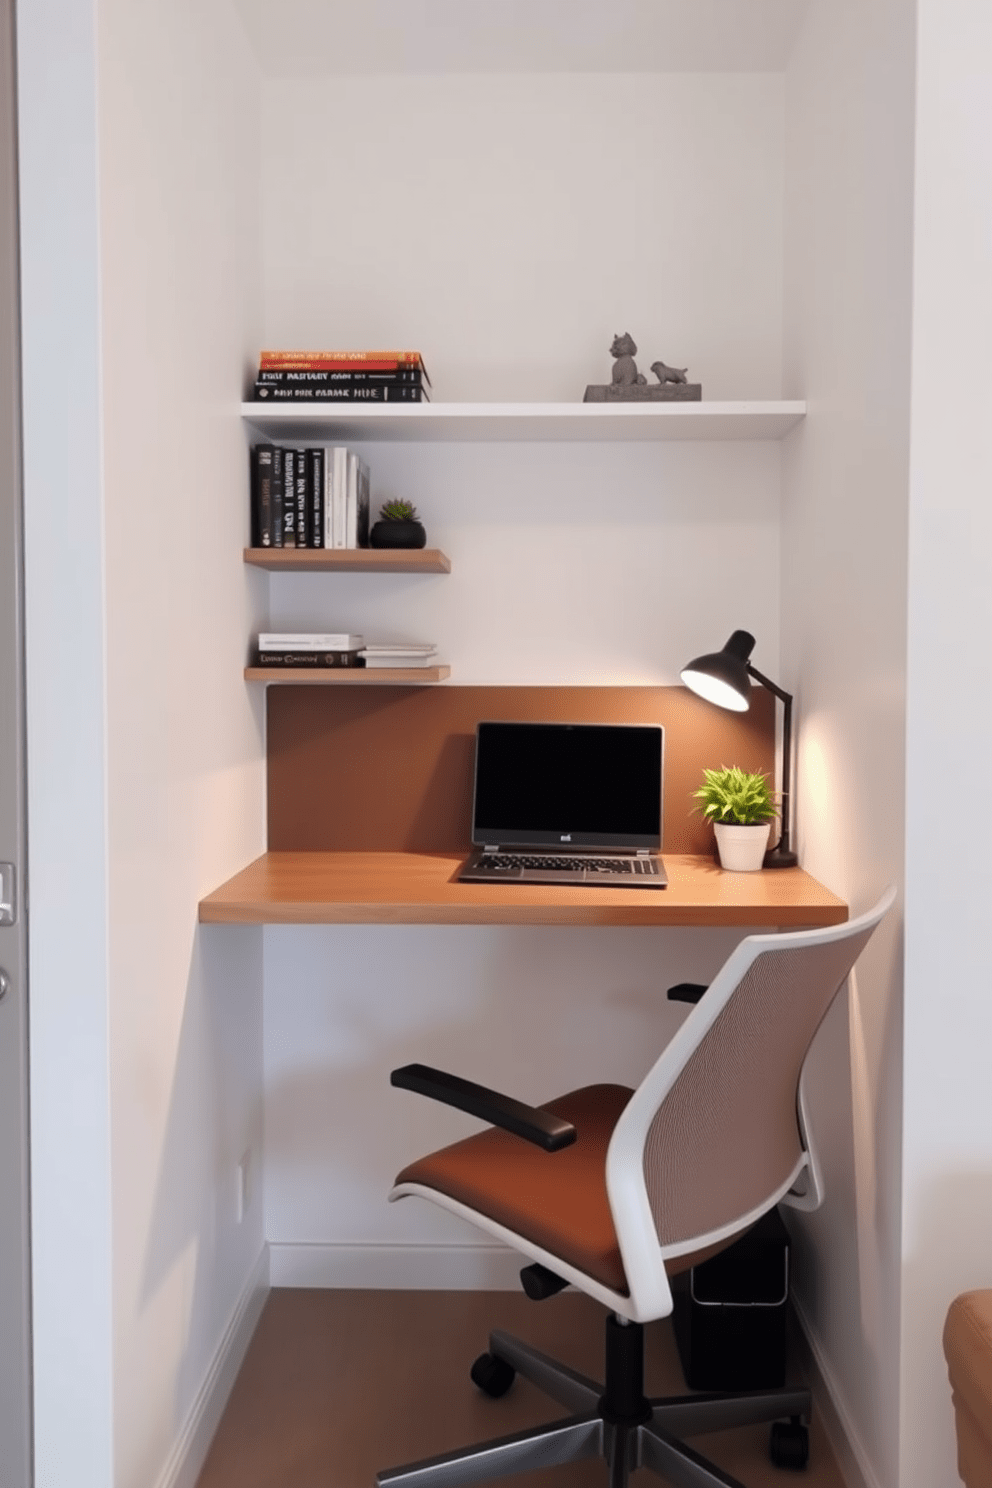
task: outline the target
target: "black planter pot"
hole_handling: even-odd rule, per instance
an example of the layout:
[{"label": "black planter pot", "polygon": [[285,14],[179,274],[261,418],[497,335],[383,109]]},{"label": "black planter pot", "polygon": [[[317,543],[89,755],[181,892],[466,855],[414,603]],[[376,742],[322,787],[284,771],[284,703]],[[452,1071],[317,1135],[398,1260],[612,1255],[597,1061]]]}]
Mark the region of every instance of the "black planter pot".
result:
[{"label": "black planter pot", "polygon": [[381,549],[389,548],[414,549],[424,548],[426,544],[426,532],[423,524],[418,521],[379,520],[372,525],[369,539],[371,547]]}]

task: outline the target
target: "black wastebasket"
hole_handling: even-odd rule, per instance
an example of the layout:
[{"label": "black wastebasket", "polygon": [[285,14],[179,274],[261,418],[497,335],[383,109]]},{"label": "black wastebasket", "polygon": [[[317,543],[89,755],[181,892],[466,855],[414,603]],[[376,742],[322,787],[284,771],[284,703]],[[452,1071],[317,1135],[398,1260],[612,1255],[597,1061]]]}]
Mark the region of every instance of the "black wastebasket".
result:
[{"label": "black wastebasket", "polygon": [[673,1279],[674,1329],[687,1386],[702,1390],[745,1390],[782,1387],[786,1378],[786,1328],[789,1282],[789,1234],[777,1210],[772,1210],[741,1239],[716,1256]]}]

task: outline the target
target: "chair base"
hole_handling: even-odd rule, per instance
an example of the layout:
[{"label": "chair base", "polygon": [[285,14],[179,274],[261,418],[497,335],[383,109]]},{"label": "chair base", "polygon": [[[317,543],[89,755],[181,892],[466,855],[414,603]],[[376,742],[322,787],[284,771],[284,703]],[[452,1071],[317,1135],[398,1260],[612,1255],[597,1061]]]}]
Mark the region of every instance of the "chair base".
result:
[{"label": "chair base", "polygon": [[455,1488],[593,1457],[604,1457],[609,1467],[610,1488],[626,1488],[630,1472],[644,1467],[667,1479],[676,1488],[745,1488],[741,1483],[693,1450],[681,1438],[749,1424],[776,1421],[786,1417],[808,1423],[812,1409],[809,1389],[768,1389],[739,1394],[707,1393],[650,1399],[643,1395],[643,1326],[610,1316],[606,1322],[606,1384],[601,1386],[500,1330],[490,1334],[490,1356],[513,1368],[573,1414],[562,1420],[377,1474],[377,1488]]}]

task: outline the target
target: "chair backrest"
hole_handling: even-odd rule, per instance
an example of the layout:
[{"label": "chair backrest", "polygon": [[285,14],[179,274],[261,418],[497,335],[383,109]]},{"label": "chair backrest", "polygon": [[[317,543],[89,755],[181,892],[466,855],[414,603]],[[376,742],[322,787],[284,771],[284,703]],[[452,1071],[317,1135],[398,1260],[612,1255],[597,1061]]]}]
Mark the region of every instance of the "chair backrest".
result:
[{"label": "chair backrest", "polygon": [[607,1161],[607,1185],[628,1277],[644,1245],[649,1218],[653,1268],[664,1258],[695,1252],[743,1230],[798,1185],[805,1184],[804,1207],[813,1207],[821,1199],[800,1105],[800,1080],[807,1053],[820,1023],[896,893],[891,888],[871,913],[826,930],[754,935],[741,942],[639,1087],[617,1124]]}]

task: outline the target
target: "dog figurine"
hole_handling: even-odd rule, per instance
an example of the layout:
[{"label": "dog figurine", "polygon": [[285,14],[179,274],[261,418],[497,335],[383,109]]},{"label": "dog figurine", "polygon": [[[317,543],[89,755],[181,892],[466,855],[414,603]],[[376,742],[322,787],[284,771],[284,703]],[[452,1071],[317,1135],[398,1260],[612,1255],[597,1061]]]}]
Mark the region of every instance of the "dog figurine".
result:
[{"label": "dog figurine", "polygon": [[650,370],[654,372],[661,384],[670,383],[683,384],[687,383],[687,367],[682,369],[670,367],[662,361],[656,361],[651,366]]}]

